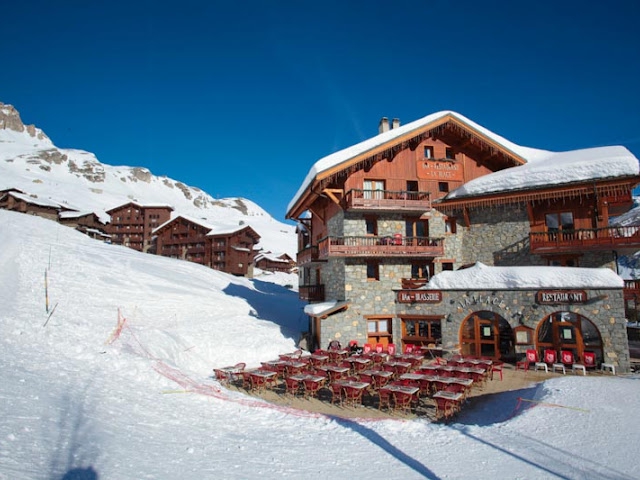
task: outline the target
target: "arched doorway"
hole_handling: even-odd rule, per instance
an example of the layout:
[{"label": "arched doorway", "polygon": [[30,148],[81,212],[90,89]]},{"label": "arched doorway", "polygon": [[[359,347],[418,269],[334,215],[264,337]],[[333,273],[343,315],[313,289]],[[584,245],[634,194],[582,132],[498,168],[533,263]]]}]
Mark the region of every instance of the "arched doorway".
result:
[{"label": "arched doorway", "polygon": [[512,357],[514,352],[514,336],[510,325],[503,317],[496,313],[491,311],[479,311],[473,313],[462,322],[459,335],[462,354],[472,356],[484,356],[496,359]]},{"label": "arched doorway", "polygon": [[541,356],[545,349],[552,349],[559,353],[563,350],[568,350],[572,351],[577,361],[583,361],[585,351],[594,352],[596,357],[596,364],[600,364],[603,360],[603,354],[602,339],[599,331],[595,324],[586,317],[576,313],[566,312],[556,312],[548,316],[539,323],[536,336],[537,340],[536,344]]}]

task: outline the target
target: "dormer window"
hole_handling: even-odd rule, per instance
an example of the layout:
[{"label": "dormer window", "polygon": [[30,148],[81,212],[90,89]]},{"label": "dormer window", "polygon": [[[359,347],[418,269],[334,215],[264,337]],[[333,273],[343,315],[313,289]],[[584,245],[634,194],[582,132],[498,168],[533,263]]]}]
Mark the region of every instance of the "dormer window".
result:
[{"label": "dormer window", "polygon": [[424,158],[426,159],[430,159],[434,158],[434,151],[433,146],[425,146],[424,149]]}]

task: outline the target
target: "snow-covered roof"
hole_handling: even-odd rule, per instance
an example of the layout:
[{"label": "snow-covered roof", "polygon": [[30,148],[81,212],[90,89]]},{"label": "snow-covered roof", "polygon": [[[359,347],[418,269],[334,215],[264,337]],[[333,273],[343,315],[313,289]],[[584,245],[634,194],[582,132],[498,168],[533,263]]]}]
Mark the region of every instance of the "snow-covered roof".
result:
[{"label": "snow-covered roof", "polygon": [[460,114],[452,111],[441,111],[426,116],[418,120],[377,135],[371,138],[322,158],[313,165],[299,189],[288,205],[287,212],[290,212],[317,176],[346,162],[353,158],[383,145],[395,139],[448,117],[453,118],[465,124],[471,131],[475,131],[522,160],[525,165],[510,168],[478,178],[449,193],[448,198],[458,198],[463,196],[546,185],[630,175],[639,175],[638,159],[625,148],[621,146],[590,148],[565,152],[556,152],[520,146],[491,131]]},{"label": "snow-covered roof", "polygon": [[308,315],[313,317],[317,317],[329,314],[349,305],[352,302],[346,301],[328,300],[328,301],[305,305],[304,309],[304,313]]},{"label": "snow-covered roof", "polygon": [[93,212],[89,211],[80,211],[70,210],[72,211],[67,211],[61,212],[58,214],[59,218],[77,218],[89,215],[97,215]]},{"label": "snow-covered roof", "polygon": [[141,203],[134,201],[128,201],[110,209],[105,211],[108,213],[113,211],[124,207],[128,205],[132,205],[141,208],[165,208],[169,209],[173,211],[174,207],[168,204],[158,203]]},{"label": "snow-covered roof", "polygon": [[564,152],[549,152],[534,159],[530,159],[526,164],[505,169],[477,178],[466,183],[446,196],[445,200],[477,195],[565,184],[576,182],[638,175],[640,171],[640,165],[637,158],[623,146],[611,146],[576,150]]},{"label": "snow-covered roof", "polygon": [[624,280],[609,268],[548,267],[544,266],[510,267],[502,267],[488,266],[478,262],[472,267],[455,271],[444,271],[436,275],[425,285],[425,289],[451,290],[462,289],[476,290],[491,289],[511,289],[550,288],[568,289],[577,288],[624,288]]},{"label": "snow-covered roof", "polygon": [[69,208],[65,207],[59,203],[51,200],[39,198],[35,198],[29,195],[18,193],[13,191],[6,194],[15,198],[31,204],[37,205],[45,207],[60,208]]},{"label": "snow-covered roof", "polygon": [[287,264],[291,261],[286,259],[280,258],[280,256],[284,254],[276,254],[268,252],[269,253],[262,253],[258,254],[255,258],[256,263],[260,260],[265,259],[273,262],[277,262]]}]

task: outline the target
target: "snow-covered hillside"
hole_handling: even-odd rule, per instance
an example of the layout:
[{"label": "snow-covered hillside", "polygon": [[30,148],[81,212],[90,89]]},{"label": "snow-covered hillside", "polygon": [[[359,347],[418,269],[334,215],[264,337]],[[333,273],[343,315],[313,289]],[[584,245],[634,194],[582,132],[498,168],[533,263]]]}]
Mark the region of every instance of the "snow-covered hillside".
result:
[{"label": "snow-covered hillside", "polygon": [[174,179],[154,176],[147,168],[103,165],[92,153],[80,150],[57,148],[44,132],[32,125],[24,126],[17,111],[14,107],[0,103],[0,189],[16,188],[42,199],[52,200],[80,211],[94,211],[105,223],[109,218],[105,211],[132,200],[139,203],[168,204],[174,208],[174,216],[181,214],[205,220],[210,224],[226,227],[235,227],[241,222],[250,226],[262,237],[258,248],[277,253],[286,253],[294,259],[297,251],[294,226],[277,221],[258,205],[243,197],[216,199],[199,189],[188,186]]}]

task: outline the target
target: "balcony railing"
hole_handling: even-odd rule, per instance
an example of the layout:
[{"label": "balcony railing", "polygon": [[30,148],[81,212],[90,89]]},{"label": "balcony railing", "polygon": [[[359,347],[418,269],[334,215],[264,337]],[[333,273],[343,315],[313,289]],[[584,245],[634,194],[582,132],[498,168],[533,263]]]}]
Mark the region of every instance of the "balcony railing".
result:
[{"label": "balcony railing", "polygon": [[398,257],[409,256],[436,257],[444,255],[444,239],[429,237],[406,237],[396,236],[392,237],[372,236],[357,236],[337,237],[331,236],[323,238],[319,243],[319,259],[325,259],[329,257]]},{"label": "balcony railing", "polygon": [[624,280],[624,298],[627,300],[633,300],[640,301],[640,280]]},{"label": "balcony railing", "polygon": [[297,253],[297,264],[302,265],[310,263],[319,260],[318,256],[319,254],[317,246],[311,246],[302,250]]},{"label": "balcony railing", "polygon": [[620,226],[549,232],[530,232],[530,249],[532,253],[569,252],[573,251],[604,250],[628,248],[640,248],[640,225],[634,226]]},{"label": "balcony railing", "polygon": [[367,210],[375,209],[411,211],[420,212],[424,212],[431,209],[430,192],[404,191],[370,190],[352,189],[348,191],[345,197],[345,208]]},{"label": "balcony railing", "polygon": [[324,285],[300,285],[299,288],[299,299],[307,301],[314,301],[316,302],[325,300],[325,290]]}]

